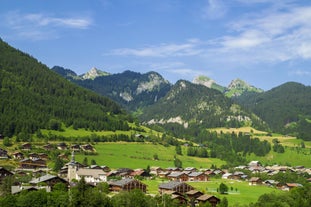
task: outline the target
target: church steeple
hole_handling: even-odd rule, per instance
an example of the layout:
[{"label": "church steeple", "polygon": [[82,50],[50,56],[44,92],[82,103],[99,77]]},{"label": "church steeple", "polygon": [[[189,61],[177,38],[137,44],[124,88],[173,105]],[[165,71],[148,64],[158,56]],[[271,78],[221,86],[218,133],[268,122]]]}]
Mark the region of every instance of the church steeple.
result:
[{"label": "church steeple", "polygon": [[72,151],[71,160],[68,164],[68,172],[67,176],[69,183],[72,179],[76,179],[77,165],[76,160],[75,162],[75,158],[74,151]]}]

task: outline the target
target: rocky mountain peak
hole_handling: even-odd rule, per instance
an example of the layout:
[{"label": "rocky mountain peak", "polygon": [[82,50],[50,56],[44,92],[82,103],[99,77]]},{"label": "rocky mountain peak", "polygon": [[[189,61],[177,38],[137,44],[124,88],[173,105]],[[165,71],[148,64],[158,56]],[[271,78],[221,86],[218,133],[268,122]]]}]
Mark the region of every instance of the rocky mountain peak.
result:
[{"label": "rocky mountain peak", "polygon": [[106,72],[100,70],[95,67],[94,67],[92,68],[86,73],[82,75],[81,74],[82,79],[95,79],[97,77],[102,76],[106,76],[110,74]]}]

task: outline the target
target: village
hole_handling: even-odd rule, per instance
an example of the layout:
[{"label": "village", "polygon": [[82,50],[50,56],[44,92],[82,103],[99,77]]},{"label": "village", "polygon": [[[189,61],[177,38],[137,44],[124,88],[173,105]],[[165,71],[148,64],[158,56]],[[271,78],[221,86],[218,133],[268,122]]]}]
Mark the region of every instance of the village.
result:
[{"label": "village", "polygon": [[[68,145],[63,142],[55,144],[47,144],[40,146],[43,151],[49,152],[55,150],[66,152],[58,155],[60,159],[68,161],[64,165],[57,173],[48,168],[47,163],[50,159],[48,153],[40,153],[32,152],[33,147],[31,143],[25,143],[20,145],[17,151],[9,153],[4,149],[0,149],[0,158],[17,161],[19,166],[12,171],[0,166],[0,183],[8,176],[20,177],[27,176],[31,176],[30,182],[23,182],[15,183],[11,188],[11,194],[17,194],[23,191],[31,191],[44,189],[48,192],[53,191],[54,184],[63,183],[69,188],[82,178],[89,186],[95,186],[101,183],[107,183],[111,192],[116,193],[122,191],[130,191],[134,189],[140,189],[143,193],[148,193],[148,186],[141,181],[144,179],[161,179],[163,182],[158,185],[158,195],[169,195],[172,199],[184,204],[191,202],[196,205],[208,202],[215,207],[221,199],[209,193],[207,194],[200,191],[191,186],[191,182],[208,182],[210,178],[217,177],[221,179],[242,180],[248,182],[249,186],[264,185],[285,191],[288,191],[293,188],[303,186],[299,183],[287,182],[286,183],[271,179],[263,180],[255,175],[262,173],[271,176],[280,173],[292,172],[298,174],[308,174],[307,182],[311,182],[311,168],[306,168],[302,166],[291,167],[287,166],[262,166],[259,161],[251,161],[248,165],[235,167],[233,170],[223,169],[198,169],[194,167],[186,167],[182,169],[175,167],[164,168],[152,166],[148,170],[144,169],[132,169],[126,168],[112,169],[108,166],[90,165],[87,166],[75,160],[75,153],[87,152],[91,153],[96,151],[94,147],[90,144],[85,144],[81,145],[77,144]],[[250,171],[252,176],[246,175],[245,170]],[[67,152],[72,152],[69,156]]]}]

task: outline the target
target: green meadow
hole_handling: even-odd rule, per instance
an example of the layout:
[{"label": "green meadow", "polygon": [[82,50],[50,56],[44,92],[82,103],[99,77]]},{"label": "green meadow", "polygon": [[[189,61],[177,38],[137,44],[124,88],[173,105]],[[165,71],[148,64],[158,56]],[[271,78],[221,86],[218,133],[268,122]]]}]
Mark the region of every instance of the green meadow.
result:
[{"label": "green meadow", "polygon": [[[207,194],[215,195],[217,197],[221,199],[225,197],[227,198],[230,206],[236,206],[247,205],[252,202],[256,202],[260,195],[271,192],[282,193],[280,190],[262,185],[251,186],[245,181],[240,181],[221,179],[212,179],[206,182],[189,182],[187,183],[195,188],[195,189]],[[158,194],[158,186],[163,182],[169,182],[166,180],[162,180],[158,178],[154,180],[143,180],[144,183],[147,184],[148,193],[153,194]],[[229,189],[228,194],[221,194],[217,192],[217,189],[222,182],[227,185]]]},{"label": "green meadow", "polygon": [[[82,162],[85,157],[87,157],[88,161],[95,160],[98,165],[106,165],[112,168],[141,168],[145,168],[149,165],[150,166],[159,166],[163,168],[170,167],[174,166],[174,156],[176,156],[175,147],[171,146],[166,147],[162,145],[142,142],[143,143],[135,143],[119,142],[117,143],[99,143],[95,145],[97,155],[91,155],[77,154],[76,157],[77,161]],[[177,155],[177,158],[181,160],[183,167],[209,168],[212,164],[220,166],[226,163],[220,159],[210,158],[202,158],[186,156],[185,147],[183,150],[183,155]],[[156,154],[158,156],[158,160],[153,159]]]}]

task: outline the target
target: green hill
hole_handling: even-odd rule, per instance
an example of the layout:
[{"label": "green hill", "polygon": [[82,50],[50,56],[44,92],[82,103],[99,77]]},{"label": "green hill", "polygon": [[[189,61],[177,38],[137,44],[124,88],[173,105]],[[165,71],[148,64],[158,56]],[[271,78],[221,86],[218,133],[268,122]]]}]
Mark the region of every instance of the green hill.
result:
[{"label": "green hill", "polygon": [[22,132],[29,133],[33,133],[41,128],[47,128],[60,129],[62,124],[76,128],[84,128],[94,130],[105,130],[128,129],[128,116],[118,105],[109,99],[77,86],[64,79],[52,71],[47,67],[29,55],[15,49],[0,39],[0,134],[11,137]]},{"label": "green hill", "polygon": [[311,140],[311,125],[310,121],[311,113],[311,86],[305,86],[299,83],[292,82],[288,82],[263,93],[259,94],[249,94],[245,96],[242,96],[237,99],[237,102],[252,111],[268,123],[272,130],[277,132],[288,133],[293,133],[299,137],[307,140]]},{"label": "green hill", "polygon": [[202,129],[224,126],[229,127],[238,127],[248,125],[255,126],[255,128],[266,128],[266,125],[257,117],[254,114],[245,112],[239,105],[233,103],[230,99],[226,97],[220,92],[216,90],[208,88],[202,85],[193,84],[187,81],[179,80],[166,95],[166,96],[153,105],[145,109],[143,114],[139,117],[143,122],[150,125],[156,125],[164,128],[169,131],[173,132],[175,136],[183,137],[188,136],[194,137]]}]

